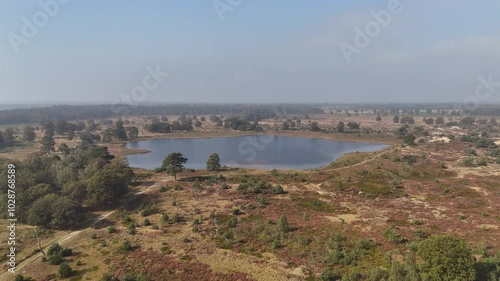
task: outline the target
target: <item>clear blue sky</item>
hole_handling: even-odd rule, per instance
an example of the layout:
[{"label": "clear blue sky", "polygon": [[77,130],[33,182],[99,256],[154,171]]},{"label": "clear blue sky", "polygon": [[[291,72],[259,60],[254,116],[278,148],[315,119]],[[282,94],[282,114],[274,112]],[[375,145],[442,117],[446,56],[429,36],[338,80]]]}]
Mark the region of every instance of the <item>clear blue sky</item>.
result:
[{"label": "clear blue sky", "polygon": [[[292,1],[236,0],[218,0],[220,7],[237,2],[220,16],[214,7],[214,1],[70,1],[66,5],[58,4],[58,10],[28,39],[23,33],[23,17],[33,22],[33,16],[45,12],[38,1],[5,0],[0,2],[0,102],[90,102],[111,103],[141,84],[149,66],[170,73],[158,86],[148,92],[144,102],[441,102],[459,102],[474,94],[478,76],[493,75],[493,80],[500,81],[500,2],[493,0],[476,1],[458,0],[427,1],[419,0],[400,0],[401,13],[391,15],[391,21],[376,34],[369,44],[351,57],[349,64],[341,48],[342,41],[354,47],[355,27],[363,28],[374,19],[371,12],[385,10],[392,0],[380,1]],[[484,103],[500,102],[500,86],[495,92]],[[57,3],[56,0],[41,0],[42,3]],[[13,37],[27,41],[12,43]]]}]

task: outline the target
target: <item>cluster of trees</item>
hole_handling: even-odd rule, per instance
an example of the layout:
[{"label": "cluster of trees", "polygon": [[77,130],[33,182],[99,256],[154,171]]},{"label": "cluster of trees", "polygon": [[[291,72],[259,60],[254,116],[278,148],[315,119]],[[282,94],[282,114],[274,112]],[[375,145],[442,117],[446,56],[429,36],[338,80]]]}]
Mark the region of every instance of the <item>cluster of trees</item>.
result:
[{"label": "cluster of trees", "polygon": [[498,147],[494,139],[490,138],[486,133],[481,134],[473,133],[470,133],[462,135],[460,139],[465,142],[470,142],[475,143],[478,148],[491,148],[493,149]]},{"label": "cluster of trees", "polygon": [[[15,129],[9,127],[1,131],[0,129],[0,148],[10,147],[16,145],[17,139],[15,135],[16,133]],[[22,141],[25,142],[33,142],[36,138],[35,128],[32,126],[27,126],[23,127],[22,136]]]},{"label": "cluster of trees", "polygon": [[80,134],[80,138],[84,141],[90,142],[90,143],[101,140],[103,142],[109,142],[114,139],[121,140],[134,139],[139,136],[139,129],[134,126],[129,126],[125,127],[124,125],[125,121],[119,120],[114,123],[112,127],[113,123],[109,124],[110,127],[105,130],[101,137],[97,135],[93,135],[88,129],[85,133]]},{"label": "cluster of trees", "polygon": [[[133,176],[133,172],[125,162],[110,155],[106,147],[99,146],[83,142],[72,149],[67,147],[62,160],[58,155],[53,156],[36,153],[31,155],[24,161],[15,163],[17,172],[16,178],[17,214],[22,221],[26,221],[30,224],[56,229],[64,229],[73,227],[82,220],[84,213],[82,205],[93,207],[100,207],[114,203],[122,197],[127,191],[127,187]],[[6,186],[2,186],[0,208],[3,218],[6,213]],[[0,172],[0,180],[7,183],[7,174],[5,170]]]},{"label": "cluster of trees", "polygon": [[[185,164],[186,164],[189,158],[184,157],[182,153],[178,152],[173,152],[175,153],[171,153],[165,157],[160,168],[156,169],[157,173],[158,172],[166,171],[168,175],[173,175],[175,180],[177,180],[177,174],[182,172],[185,168]],[[206,169],[210,171],[217,171],[221,169],[220,159],[218,153],[212,153],[209,157],[206,163]]]},{"label": "cluster of trees", "polygon": [[252,121],[257,121],[263,118],[272,118],[289,114],[301,115],[310,114],[319,114],[324,113],[322,109],[316,106],[310,105],[286,105],[280,104],[272,105],[238,104],[225,105],[189,104],[180,104],[140,106],[117,105],[92,105],[72,106],[66,105],[37,108],[31,108],[3,110],[0,111],[0,125],[46,122],[53,120],[82,120],[90,118],[98,119],[118,117],[123,114],[144,116],[151,115],[212,115],[216,114],[233,115],[248,115],[248,119]]},{"label": "cluster of trees", "polygon": [[250,119],[240,117],[232,116],[234,117],[229,117],[224,120],[224,127],[226,128],[230,128],[234,130],[245,131],[252,131],[261,132],[264,130],[263,129],[259,124],[257,120],[254,120],[252,123]]},{"label": "cluster of trees", "polygon": [[336,131],[340,133],[342,133],[346,132],[346,126],[350,131],[359,130],[360,128],[360,123],[352,122],[348,122],[346,125],[344,122],[340,121],[337,125],[336,127]]},{"label": "cluster of trees", "polygon": [[217,127],[222,127],[223,125],[222,116],[220,117],[213,115],[211,116],[210,116],[209,120],[214,123],[215,123]]},{"label": "cluster of trees", "polygon": [[178,119],[169,123],[167,118],[162,118],[163,120],[157,119],[159,118],[154,117],[151,123],[146,125],[145,128],[148,132],[162,133],[166,133],[182,131],[193,131],[193,119],[197,127],[201,126],[201,121],[192,117],[180,116]]},{"label": "cluster of trees", "polygon": [[282,124],[281,129],[284,130],[294,130],[292,129],[300,128],[302,121],[297,117],[292,118],[294,119],[288,119],[284,122]]}]

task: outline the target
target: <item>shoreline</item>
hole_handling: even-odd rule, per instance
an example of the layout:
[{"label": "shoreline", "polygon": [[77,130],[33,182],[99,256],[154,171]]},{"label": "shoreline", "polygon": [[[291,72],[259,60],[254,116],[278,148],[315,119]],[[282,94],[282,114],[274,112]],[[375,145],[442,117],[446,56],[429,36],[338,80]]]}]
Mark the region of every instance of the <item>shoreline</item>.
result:
[{"label": "shoreline", "polygon": [[[387,146],[371,152],[362,152],[365,153],[372,153],[381,152],[392,148],[397,144],[394,138],[390,138],[383,140],[379,138],[363,138],[356,134],[320,133],[322,132],[306,132],[302,131],[280,132],[238,132],[224,131],[219,134],[213,134],[217,132],[192,132],[170,133],[163,135],[149,135],[140,137],[134,140],[129,141],[110,143],[117,148],[118,148],[120,156],[125,158],[129,155],[144,154],[152,152],[151,150],[139,148],[137,149],[127,148],[126,145],[132,142],[138,142],[151,140],[174,139],[203,139],[226,138],[252,136],[259,136],[292,137],[308,139],[320,139],[341,142],[350,142],[382,144]],[[354,152],[346,152],[339,157],[326,164],[319,167],[306,169],[284,169],[288,171],[300,171],[302,172],[318,170],[328,170],[328,167],[333,163],[352,153],[357,153],[353,151]],[[233,168],[243,169],[247,171],[258,171],[263,172],[272,170],[241,167],[235,167]],[[133,167],[133,169],[137,169],[145,171],[154,171],[154,169],[146,169]]]}]

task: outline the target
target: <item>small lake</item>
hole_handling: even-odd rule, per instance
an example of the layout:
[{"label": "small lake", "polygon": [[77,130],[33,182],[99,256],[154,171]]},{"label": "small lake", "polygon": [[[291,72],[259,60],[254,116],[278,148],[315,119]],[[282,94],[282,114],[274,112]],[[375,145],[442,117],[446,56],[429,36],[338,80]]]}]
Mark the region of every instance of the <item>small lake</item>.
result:
[{"label": "small lake", "polygon": [[351,152],[372,152],[388,146],[383,144],[356,142],[346,142],[320,139],[279,136],[261,136],[230,137],[199,139],[154,139],[127,143],[124,147],[132,149],[146,149],[152,151],[148,153],[128,155],[128,160],[131,167],[150,169],[160,167],[165,156],[173,152],[181,152],[188,160],[186,167],[198,169],[204,169],[208,158],[211,153],[218,153],[221,161],[221,165],[269,170],[276,169],[306,169],[317,168],[329,164],[344,154]]}]

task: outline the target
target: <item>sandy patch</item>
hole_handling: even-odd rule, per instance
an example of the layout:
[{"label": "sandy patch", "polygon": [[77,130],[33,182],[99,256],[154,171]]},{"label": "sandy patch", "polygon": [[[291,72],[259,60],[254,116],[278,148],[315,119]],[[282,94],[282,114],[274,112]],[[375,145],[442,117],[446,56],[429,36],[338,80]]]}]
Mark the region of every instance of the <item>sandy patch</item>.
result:
[{"label": "sandy patch", "polygon": [[428,141],[431,142],[440,142],[449,143],[450,141],[451,140],[447,137],[434,137],[430,140]]},{"label": "sandy patch", "polygon": [[305,276],[302,275],[302,270],[298,269],[289,270],[285,268],[286,264],[276,261],[273,256],[265,255],[269,259],[263,263],[263,260],[252,256],[221,249],[217,249],[213,254],[198,255],[196,258],[201,262],[208,264],[214,271],[226,273],[237,272],[245,273],[258,280],[268,281],[281,280],[304,280]]},{"label": "sandy patch", "polygon": [[483,224],[476,226],[480,228],[493,229],[497,229],[499,228],[498,225],[486,224]]},{"label": "sandy patch", "polygon": [[356,221],[363,220],[356,214],[342,214],[344,215],[332,216],[328,216],[324,217],[326,218],[333,222],[340,222],[345,221],[343,222],[350,223]]}]

